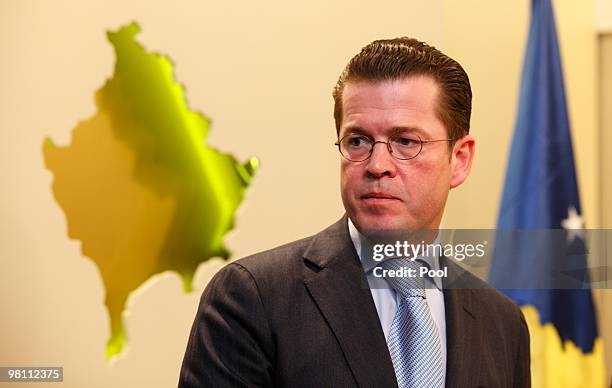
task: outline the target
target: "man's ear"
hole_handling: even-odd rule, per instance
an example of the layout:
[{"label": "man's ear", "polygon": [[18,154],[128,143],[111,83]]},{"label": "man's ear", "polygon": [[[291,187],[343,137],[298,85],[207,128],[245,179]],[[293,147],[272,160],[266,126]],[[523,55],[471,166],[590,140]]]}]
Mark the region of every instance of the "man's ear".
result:
[{"label": "man's ear", "polygon": [[475,150],[475,140],[471,135],[467,135],[457,141],[453,147],[451,158],[451,178],[450,189],[454,188],[462,184],[466,180],[470,173]]}]

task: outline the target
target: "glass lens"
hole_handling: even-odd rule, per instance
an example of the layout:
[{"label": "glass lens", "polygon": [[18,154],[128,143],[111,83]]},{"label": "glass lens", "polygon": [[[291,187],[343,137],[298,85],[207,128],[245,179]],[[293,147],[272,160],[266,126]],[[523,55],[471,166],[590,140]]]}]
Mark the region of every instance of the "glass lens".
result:
[{"label": "glass lens", "polygon": [[369,157],[372,146],[372,140],[365,136],[356,134],[354,135],[348,135],[340,140],[340,150],[343,155],[350,160],[357,161],[365,160]]},{"label": "glass lens", "polygon": [[389,140],[393,154],[396,158],[401,159],[411,159],[417,156],[420,151],[422,144],[420,138],[416,135],[401,134],[393,137]]}]

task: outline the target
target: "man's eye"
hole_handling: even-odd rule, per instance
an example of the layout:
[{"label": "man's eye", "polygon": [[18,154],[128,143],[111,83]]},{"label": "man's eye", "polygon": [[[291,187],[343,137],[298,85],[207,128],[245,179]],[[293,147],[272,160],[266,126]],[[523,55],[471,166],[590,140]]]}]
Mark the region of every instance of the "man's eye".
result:
[{"label": "man's eye", "polygon": [[347,144],[351,147],[357,148],[366,146],[369,142],[367,138],[362,136],[353,136],[346,139]]},{"label": "man's eye", "polygon": [[395,142],[399,145],[403,147],[410,147],[414,146],[418,144],[418,140],[414,138],[406,137],[399,137],[395,139]]}]

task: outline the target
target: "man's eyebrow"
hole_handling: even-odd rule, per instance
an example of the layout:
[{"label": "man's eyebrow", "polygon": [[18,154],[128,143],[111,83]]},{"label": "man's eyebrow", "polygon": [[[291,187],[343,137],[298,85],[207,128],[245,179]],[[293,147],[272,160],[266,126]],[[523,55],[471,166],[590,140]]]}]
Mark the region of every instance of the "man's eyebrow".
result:
[{"label": "man's eyebrow", "polygon": [[392,133],[409,132],[414,132],[425,133],[425,132],[421,127],[415,126],[402,126],[398,127],[393,127],[388,131]]},{"label": "man's eyebrow", "polygon": [[352,133],[357,133],[367,135],[368,133],[366,130],[358,126],[349,126],[351,127],[346,127],[344,132],[345,134]]},{"label": "man's eyebrow", "polygon": [[[392,127],[386,130],[387,134],[392,135],[394,134],[407,132],[424,134],[427,132],[419,126],[395,126],[397,127]],[[343,130],[344,135],[353,134],[359,134],[371,137],[372,136],[368,131],[361,127],[357,126],[348,126],[350,127],[345,127],[344,132]]]}]

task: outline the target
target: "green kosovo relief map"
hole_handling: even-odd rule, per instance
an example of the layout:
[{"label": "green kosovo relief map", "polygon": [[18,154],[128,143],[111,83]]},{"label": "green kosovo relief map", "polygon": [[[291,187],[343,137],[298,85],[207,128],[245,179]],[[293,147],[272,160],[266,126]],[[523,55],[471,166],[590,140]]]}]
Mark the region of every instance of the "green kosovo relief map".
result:
[{"label": "green kosovo relief map", "polygon": [[133,23],[107,35],[116,55],[114,74],[95,94],[97,113],[73,127],[71,142],[68,146],[58,146],[48,137],[43,144],[44,162],[53,175],[53,193],[67,219],[69,237],[81,241],[82,253],[93,260],[99,269],[106,292],[105,303],[110,317],[111,335],[106,348],[106,359],[120,353],[126,341],[123,315],[129,295],[154,275],[166,271],[174,271],[180,275],[186,292],[191,291],[193,275],[199,264],[213,257],[229,258],[229,253],[223,244],[224,235],[233,227],[234,215],[258,166],[258,160],[253,158],[241,164],[230,155],[219,152],[206,144],[210,120],[188,107],[183,86],[174,79],[173,64],[168,57],[148,51],[134,39],[140,30],[137,24]]}]

